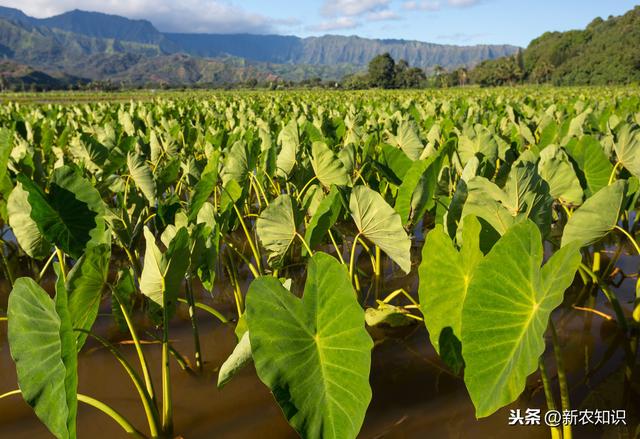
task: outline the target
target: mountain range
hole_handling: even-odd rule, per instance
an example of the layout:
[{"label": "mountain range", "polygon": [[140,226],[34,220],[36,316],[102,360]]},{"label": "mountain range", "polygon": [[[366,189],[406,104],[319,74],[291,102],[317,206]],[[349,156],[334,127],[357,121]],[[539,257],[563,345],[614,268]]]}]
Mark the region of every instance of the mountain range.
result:
[{"label": "mountain range", "polygon": [[[208,84],[216,85],[253,79],[260,81],[272,81],[278,78],[297,81],[314,77],[339,80],[342,76],[364,69],[370,60],[378,54],[388,52],[396,59],[403,59],[413,66],[432,71],[437,65],[445,68],[472,67],[480,62],[514,54],[519,48],[508,45],[482,45],[468,46],[442,45],[417,41],[368,39],[355,36],[339,36],[331,35],[303,38],[293,36],[240,34],[206,34],[162,33],[147,20],[134,20],[115,15],[75,10],[51,17],[41,19],[28,16],[18,9],[0,7],[0,57],[17,65],[25,65],[59,81],[73,81],[73,77],[87,80],[107,80],[135,85],[150,83],[181,85]],[[8,70],[24,71],[16,67]]]}]

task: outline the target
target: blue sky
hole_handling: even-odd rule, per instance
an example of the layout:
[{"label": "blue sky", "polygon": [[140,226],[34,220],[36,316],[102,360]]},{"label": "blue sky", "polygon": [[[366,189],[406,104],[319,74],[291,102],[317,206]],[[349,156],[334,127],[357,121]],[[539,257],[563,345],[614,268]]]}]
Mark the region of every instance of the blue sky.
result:
[{"label": "blue sky", "polygon": [[535,1],[489,0],[270,0],[47,0],[0,0],[0,5],[20,8],[28,14],[40,17],[52,15],[76,8],[118,14],[133,18],[147,18],[162,31],[226,33],[240,32],[259,33],[273,33],[304,36],[331,34],[352,35],[375,38],[396,38],[455,44],[505,43],[526,46],[530,40],[546,31],[565,30],[583,28],[594,18],[622,14],[635,6],[636,2],[624,0],[542,0]]}]

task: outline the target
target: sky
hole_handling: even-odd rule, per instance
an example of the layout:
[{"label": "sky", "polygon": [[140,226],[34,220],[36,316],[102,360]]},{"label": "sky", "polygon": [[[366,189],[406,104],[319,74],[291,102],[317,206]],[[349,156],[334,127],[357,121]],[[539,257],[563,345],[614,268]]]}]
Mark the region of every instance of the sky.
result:
[{"label": "sky", "polygon": [[103,12],[150,20],[159,30],[167,32],[238,33],[272,33],[285,35],[316,36],[327,34],[354,35],[370,38],[405,39],[447,44],[469,45],[474,44],[511,44],[525,47],[534,38],[547,31],[561,31],[583,28],[596,17],[622,14],[635,6],[636,2],[624,0],[336,0],[245,0],[241,1],[223,0],[0,0],[0,5],[19,8],[29,15],[41,18],[76,9]]}]

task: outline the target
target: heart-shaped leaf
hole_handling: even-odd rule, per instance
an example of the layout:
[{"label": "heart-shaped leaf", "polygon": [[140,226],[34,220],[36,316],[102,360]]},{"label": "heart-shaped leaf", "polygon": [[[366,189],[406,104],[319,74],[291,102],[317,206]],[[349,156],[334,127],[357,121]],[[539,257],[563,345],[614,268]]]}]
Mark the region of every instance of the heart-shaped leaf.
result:
[{"label": "heart-shaped leaf", "polygon": [[608,158],[598,140],[590,136],[584,136],[578,141],[573,141],[566,145],[566,150],[575,163],[577,164],[580,171],[578,177],[584,180],[585,190],[586,197],[589,197],[607,185],[613,168]]},{"label": "heart-shaped leaf", "polygon": [[586,201],[581,207],[577,209],[569,219],[564,229],[562,239],[562,247],[572,242],[577,242],[581,247],[590,245],[595,243],[604,237],[616,226],[622,204],[624,200],[626,184],[625,180],[619,180],[611,185],[605,187],[589,198]]},{"label": "heart-shaped leaf", "polygon": [[353,219],[360,234],[364,236],[375,244],[391,258],[405,273],[409,273],[411,269],[411,242],[402,225],[402,220],[398,214],[384,199],[379,193],[365,186],[360,185],[353,188],[350,199],[349,208]]},{"label": "heart-shaped leaf", "polygon": [[555,145],[550,145],[540,152],[540,159],[538,163],[538,174],[549,184],[549,191],[552,197],[563,203],[575,205],[581,205],[583,197],[583,191],[573,167],[569,161],[567,154],[559,147]]},{"label": "heart-shaped leaf", "polygon": [[567,245],[555,253],[541,269],[543,250],[540,231],[533,222],[527,220],[510,228],[478,265],[469,286],[462,312],[462,354],[466,365],[464,379],[479,417],[488,416],[501,407],[515,400],[524,389],[527,376],[537,369],[539,358],[545,348],[544,335],[550,314],[562,301],[565,290],[571,285],[581,257],[576,244]]},{"label": "heart-shaped leaf", "polygon": [[617,140],[614,144],[615,151],[619,162],[623,164],[625,168],[635,176],[640,178],[640,130],[632,130],[630,125],[626,124],[618,131]]},{"label": "heart-shaped leaf", "polygon": [[156,192],[156,185],[152,171],[142,155],[141,155],[132,151],[127,155],[127,164],[131,177],[138,188],[151,204],[155,204]]},{"label": "heart-shaped leaf", "polygon": [[88,181],[78,175],[70,167],[63,167],[55,170],[49,192],[45,192],[26,176],[22,174],[18,175],[18,181],[28,193],[28,201],[31,208],[30,216],[33,220],[44,237],[50,242],[61,248],[64,252],[77,259],[82,255],[88,243],[92,240],[97,243],[104,242],[105,237],[104,216],[104,205],[99,193]]},{"label": "heart-shaped leaf", "polygon": [[60,439],[75,438],[75,430],[77,407],[77,366],[76,337],[72,330],[71,323],[66,307],[66,290],[59,288],[55,303],[49,296],[36,282],[29,278],[20,278],[15,283],[8,302],[8,337],[11,354],[16,366],[18,381],[23,397],[54,436]]},{"label": "heart-shaped leaf", "polygon": [[415,160],[419,159],[424,149],[424,146],[416,132],[413,125],[410,121],[402,121],[397,128],[397,133],[395,136],[391,136],[390,142],[402,150],[411,160]]},{"label": "heart-shaped leaf", "polygon": [[359,305],[346,268],[329,255],[319,252],[310,259],[303,298],[299,299],[286,289],[275,277],[260,277],[251,284],[247,297],[247,314],[252,352],[258,376],[269,387],[289,422],[303,438],[345,439],[357,437],[372,394],[369,385],[370,353],[373,343],[364,326],[364,313]]},{"label": "heart-shaped leaf", "polygon": [[[102,244],[97,246],[91,246],[76,263],[68,274],[65,286],[68,294],[68,306],[71,319],[72,327],[90,331],[97,316],[103,292],[105,288],[109,271],[109,263],[111,255],[111,245]],[[76,331],[77,345],[78,352],[82,348],[88,334]]]},{"label": "heart-shaped leaf", "polygon": [[257,233],[263,246],[269,253],[269,260],[270,264],[279,264],[296,237],[297,233],[296,219],[294,213],[291,196],[286,195],[281,195],[269,204],[262,212],[256,222]]},{"label": "heart-shaped leaf", "polygon": [[308,225],[305,232],[305,240],[312,249],[322,242],[322,240],[337,220],[342,209],[342,203],[340,198],[340,194],[337,188],[333,186],[329,194],[322,199]]},{"label": "heart-shaped leaf", "polygon": [[330,148],[323,142],[313,142],[312,147],[312,158],[311,163],[318,180],[327,188],[334,184],[338,186],[344,186],[349,184],[349,178],[342,162],[336,156]]},{"label": "heart-shaped leaf", "polygon": [[278,175],[287,177],[296,163],[296,158],[300,145],[300,141],[297,122],[294,118],[282,129],[277,138],[278,144],[282,147],[277,157],[276,164]]},{"label": "heart-shaped leaf", "polygon": [[16,238],[20,246],[25,252],[29,256],[36,259],[43,259],[50,253],[51,245],[44,236],[31,216],[31,212],[32,208],[29,202],[29,193],[23,188],[22,184],[18,181],[15,187],[10,193],[7,204],[7,208],[9,223]]},{"label": "heart-shaped leaf", "polygon": [[473,216],[466,216],[463,222],[464,226],[462,230],[462,245],[458,251],[443,226],[439,224],[431,231],[427,235],[422,253],[422,261],[419,267],[419,289],[420,307],[432,343],[437,352],[441,350],[440,346],[441,332],[450,327],[454,336],[461,339],[461,328],[462,310],[469,286],[477,266],[483,257],[479,243],[481,227],[477,219]]},{"label": "heart-shaped leaf", "polygon": [[140,280],[140,289],[142,293],[162,308],[167,308],[167,315],[172,315],[178,296],[181,284],[190,262],[189,257],[190,250],[189,245],[189,236],[186,228],[181,228],[172,239],[166,252],[163,254],[158,247],[154,236],[149,229],[145,227],[144,232],[146,243],[146,248],[143,268]]}]

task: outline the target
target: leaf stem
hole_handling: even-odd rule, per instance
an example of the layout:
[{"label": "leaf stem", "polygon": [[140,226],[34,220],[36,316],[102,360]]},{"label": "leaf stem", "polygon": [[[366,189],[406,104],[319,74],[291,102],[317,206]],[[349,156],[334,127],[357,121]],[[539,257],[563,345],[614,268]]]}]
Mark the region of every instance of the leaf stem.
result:
[{"label": "leaf stem", "polygon": [[[209,313],[225,324],[229,322],[220,312],[209,306],[203,303],[195,301],[194,304],[196,308],[200,309]],[[179,298],[178,301],[183,303],[188,304],[188,303],[185,299]]]},{"label": "leaf stem", "polygon": [[131,435],[135,438],[145,438],[145,436],[140,432],[126,419],[116,410],[104,403],[88,396],[78,393],[77,396],[78,401],[82,402],[99,410],[111,418],[122,427],[125,432]]},{"label": "leaf stem", "polygon": [[615,178],[616,172],[618,168],[622,163],[619,161],[618,160],[613,168],[608,181],[608,185],[611,185]]},{"label": "leaf stem", "polygon": [[[561,349],[559,343],[556,330],[553,322],[550,318],[549,323],[552,336],[552,341],[557,368],[557,373],[561,398],[561,405],[563,412],[570,411],[570,400],[567,380],[565,372]],[[572,437],[571,423],[563,423],[563,439],[571,439]]]},{"label": "leaf stem", "polygon": [[[549,410],[556,410],[556,408],[549,378],[546,369],[543,356],[539,357],[539,369],[543,386],[548,411]],[[558,426],[550,426],[551,434],[552,439],[561,439],[562,437],[560,430]]]},{"label": "leaf stem", "polygon": [[627,237],[630,242],[634,247],[637,253],[640,255],[640,247],[636,241],[628,231],[627,231],[623,228],[617,225],[613,227],[622,233]]}]

